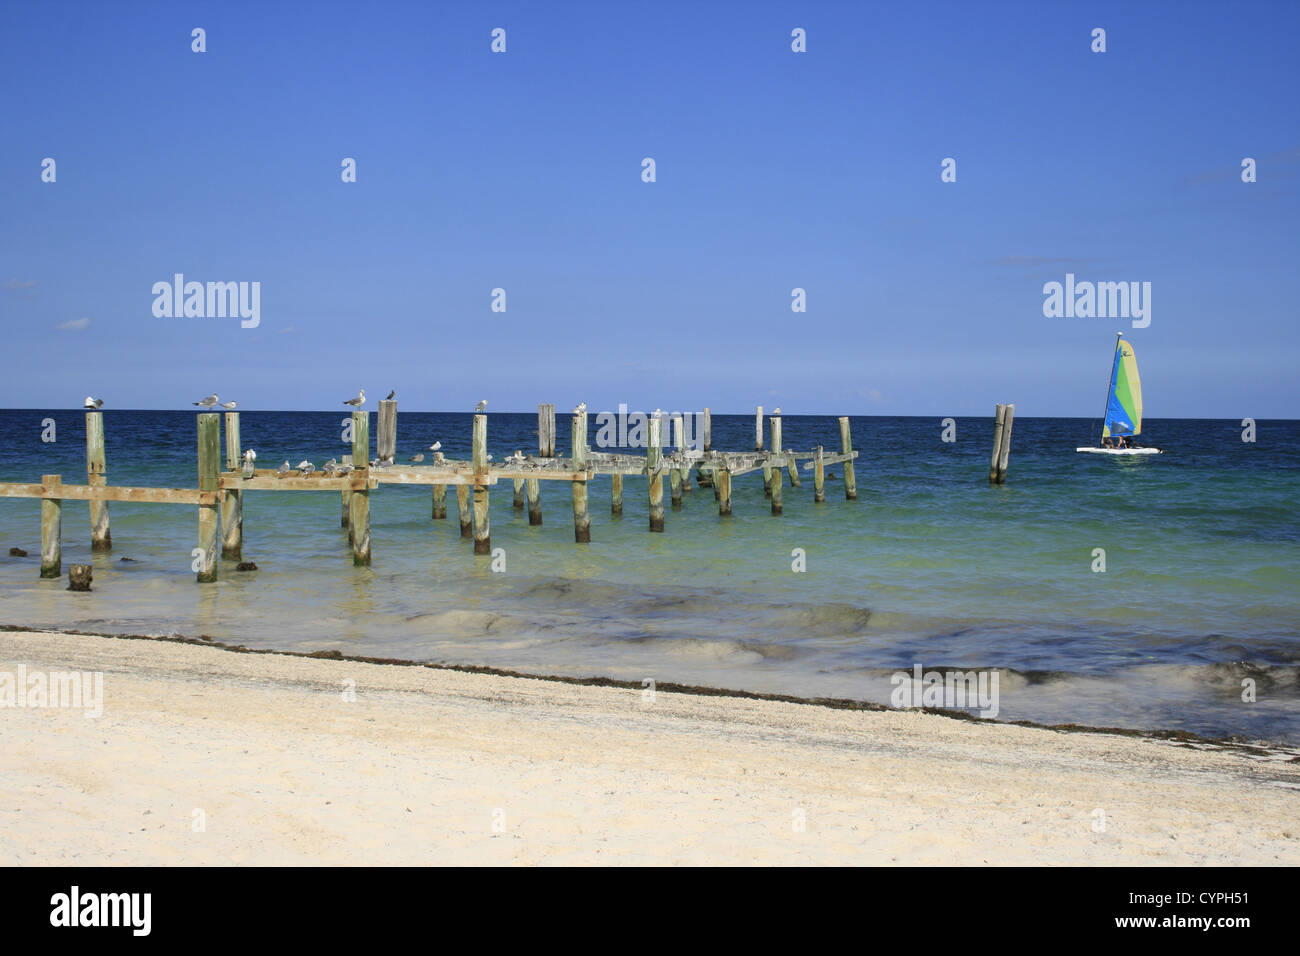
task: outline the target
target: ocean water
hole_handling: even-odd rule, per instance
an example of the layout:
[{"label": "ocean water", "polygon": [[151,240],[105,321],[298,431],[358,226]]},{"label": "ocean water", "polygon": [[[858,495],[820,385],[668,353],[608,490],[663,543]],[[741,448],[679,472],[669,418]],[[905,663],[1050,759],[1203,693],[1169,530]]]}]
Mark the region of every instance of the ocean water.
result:
[{"label": "ocean water", "polygon": [[[1007,485],[987,485],[991,418],[957,418],[955,443],[944,443],[937,418],[853,417],[859,499],[846,502],[837,464],[823,505],[814,504],[810,471],[799,489],[786,484],[783,516],[771,516],[759,472],[734,479],[732,518],[719,518],[711,489],[695,487],[677,512],[667,502],[667,532],[649,534],[644,479],[626,477],[622,518],[609,515],[609,477],[591,482],[592,543],[575,545],[568,485],[542,482],[545,525],[533,528],[513,507],[510,481],[491,492],[492,546],[505,550],[506,570],[499,574],[459,536],[454,489],[448,494],[448,520],[431,520],[429,487],[384,485],[372,494],[372,567],[353,568],[336,492],[247,492],[244,553],[260,570],[237,574],[227,562],[216,585],[196,585],[190,563],[197,532],[194,507],[112,502],[113,552],[91,556],[87,504],[64,504],[63,560],[95,564],[94,592],[69,593],[65,581],[39,581],[39,501],[0,498],[0,624],[210,637],[253,647],[314,650],[517,669],[532,673],[680,682],[736,689],[889,703],[898,671],[999,669],[999,719],[1184,731],[1300,744],[1300,520],[1300,421],[1259,421],[1256,442],[1243,443],[1237,421],[1148,420],[1143,438],[1168,454],[1128,460],[1075,454],[1074,447],[1095,441],[1097,420],[1017,417]],[[196,480],[195,421],[191,412],[104,411],[110,483],[193,488]],[[0,480],[34,482],[47,472],[84,482],[84,419],[81,410],[0,410]],[[244,448],[256,448],[260,467],[342,455],[342,413],[246,412],[241,419]],[[439,439],[449,457],[469,457],[470,415],[403,412],[399,418],[399,461]],[[489,416],[489,448],[498,462],[517,448],[535,450],[535,412]],[[835,417],[785,416],[786,448],[839,447]],[[753,447],[753,416],[713,416],[714,448],[741,451]],[[46,418],[56,421],[56,442],[40,440]],[[791,571],[795,548],[806,553],[806,572]],[[567,448],[568,415],[559,416],[560,447]],[[1105,550],[1106,571],[1093,571],[1097,548]]]}]

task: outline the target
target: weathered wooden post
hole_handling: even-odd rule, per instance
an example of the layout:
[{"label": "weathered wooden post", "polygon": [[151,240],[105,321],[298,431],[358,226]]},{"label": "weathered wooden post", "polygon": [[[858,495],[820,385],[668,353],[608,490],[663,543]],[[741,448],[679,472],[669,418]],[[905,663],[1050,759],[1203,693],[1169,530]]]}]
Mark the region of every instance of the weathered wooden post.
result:
[{"label": "weathered wooden post", "polygon": [[473,516],[470,504],[471,496],[471,486],[466,484],[458,484],[456,488],[460,534],[461,538],[473,538]]},{"label": "weathered wooden post", "polygon": [[[783,479],[783,468],[779,464],[771,469],[770,482],[771,514],[780,515],[783,511],[782,491]],[[772,415],[770,419],[771,441],[771,451],[773,455],[781,455],[783,451],[782,428],[782,418],[778,415]]]},{"label": "weathered wooden post", "polygon": [[[446,495],[448,487],[444,484],[433,484],[432,489],[432,498],[431,519],[445,519],[447,515]],[[432,452],[432,464],[441,466],[443,459],[443,452]]]},{"label": "weathered wooden post", "polygon": [[[848,457],[842,464],[846,500],[856,500],[857,494],[854,465],[852,457]],[[849,417],[844,416],[838,418],[841,441],[841,453],[851,456],[853,450],[852,446]]]},{"label": "weathered wooden post", "polygon": [[1005,419],[1006,406],[1001,403],[995,403],[994,436],[989,472],[989,483],[993,484],[998,482],[999,461],[1001,453],[1002,441]]},{"label": "weathered wooden post", "polygon": [[647,463],[649,510],[649,531],[654,532],[664,532],[663,490],[661,465],[662,457],[661,428],[661,416],[653,415],[648,419]]},{"label": "weathered wooden post", "polygon": [[91,584],[93,577],[93,566],[88,564],[74,564],[70,566],[68,591],[87,592],[92,591]]},{"label": "weathered wooden post", "polygon": [[1005,405],[1005,413],[998,460],[998,467],[997,484],[1005,483],[1006,479],[1010,451],[1015,407],[1013,403]]},{"label": "weathered wooden post", "polygon": [[[682,468],[673,468],[669,470],[670,492],[672,507],[674,511],[680,510],[682,506],[682,497],[683,489]],[[672,416],[671,425],[675,450],[679,453],[683,448],[682,428],[683,424],[681,416]]]},{"label": "weathered wooden post", "polygon": [[[339,522],[339,527],[346,528],[352,514],[352,493],[344,487],[343,492],[343,515]],[[342,464],[352,464],[352,459],[351,455],[343,455]],[[347,540],[348,544],[352,544],[352,531],[347,531]]]},{"label": "weathered wooden post", "polygon": [[369,412],[357,410],[352,413],[353,439],[352,460],[361,464],[352,472],[352,476],[360,475],[360,485],[354,484],[350,499],[349,524],[354,566],[369,566],[371,562],[371,535],[368,478],[369,480]]},{"label": "weathered wooden post", "polygon": [[814,499],[815,503],[823,503],[825,499],[824,487],[825,475],[823,456],[824,456],[823,446],[818,445],[816,449],[816,456],[814,460]]},{"label": "weathered wooden post", "polygon": [[[701,427],[702,427],[701,445],[703,452],[708,453],[712,451],[711,438],[711,408],[705,407],[702,413]],[[713,485],[712,473],[705,470],[701,461],[696,468],[696,480],[700,487],[708,487]]]},{"label": "weathered wooden post", "polygon": [[[525,506],[525,479],[517,477],[513,479],[513,491],[512,508],[516,511],[522,511]],[[515,453],[516,461],[523,461],[522,451],[517,449]]]},{"label": "weathered wooden post", "polygon": [[[41,497],[41,556],[40,577],[44,579],[57,579],[61,577],[61,532],[62,500],[57,498]],[[60,475],[42,475],[42,495],[58,491],[62,483]]]},{"label": "weathered wooden post", "polygon": [[[91,487],[103,487],[107,483],[104,433],[102,411],[87,411],[86,418],[87,482]],[[112,548],[108,502],[104,500],[90,499],[89,507],[92,530],[91,547],[92,552],[109,552]]]},{"label": "weathered wooden post", "polygon": [[[679,432],[676,445],[678,453],[685,453],[688,449],[685,426],[685,416],[694,413],[685,413],[677,417],[676,422]],[[691,469],[688,465],[680,469],[681,487],[684,492],[692,491],[691,478]]]},{"label": "weathered wooden post", "polygon": [[[237,560],[242,559],[242,489],[231,489],[222,491],[221,519],[222,531],[222,559]],[[225,472],[236,472],[242,469],[242,450],[240,428],[240,413],[231,411],[224,414],[226,459]]]},{"label": "weathered wooden post", "polygon": [[395,460],[396,450],[396,434],[397,404],[396,400],[386,399],[378,401],[378,409],[376,443],[376,456],[380,461],[389,462]]},{"label": "weathered wooden post", "polygon": [[623,475],[620,473],[615,473],[611,475],[611,514],[617,516],[621,516],[623,512]]},{"label": "weathered wooden post", "polygon": [[480,413],[474,415],[472,438],[472,459],[475,478],[473,489],[474,554],[479,555],[489,555],[491,551],[490,542],[488,468],[486,443],[487,415]]},{"label": "weathered wooden post", "polygon": [[200,583],[216,582],[218,575],[218,564],[217,560],[220,518],[217,494],[220,468],[220,419],[217,413],[199,413],[197,417],[198,463],[198,490],[210,496],[210,503],[200,503],[198,517],[198,550],[196,580]]},{"label": "weathered wooden post", "polygon": [[[575,542],[581,543],[590,542],[590,521],[588,507],[588,495],[587,480],[575,480],[571,482],[573,506]],[[585,469],[587,460],[587,415],[585,411],[573,413],[571,427],[571,450],[573,470]]]},{"label": "weathered wooden post", "polygon": [[[764,449],[763,430],[763,408],[760,404],[756,411],[756,433],[755,450],[761,453]],[[762,471],[765,497],[771,497],[771,468],[764,464]]]},{"label": "weathered wooden post", "polygon": [[[538,457],[544,459],[554,457],[555,413],[554,404],[544,403],[538,405]],[[525,483],[530,527],[542,525],[543,521],[540,497],[540,480],[530,477]]]},{"label": "weathered wooden post", "polygon": [[731,491],[731,474],[724,466],[716,469],[712,472],[719,508],[719,516],[730,516],[732,512]]}]

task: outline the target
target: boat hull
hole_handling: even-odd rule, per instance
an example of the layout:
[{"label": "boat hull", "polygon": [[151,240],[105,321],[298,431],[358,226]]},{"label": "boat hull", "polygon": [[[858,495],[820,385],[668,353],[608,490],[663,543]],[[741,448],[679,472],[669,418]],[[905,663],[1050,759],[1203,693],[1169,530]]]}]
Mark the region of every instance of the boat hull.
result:
[{"label": "boat hull", "polygon": [[1122,456],[1136,456],[1162,454],[1162,449],[1144,447],[1140,448],[1124,449],[1097,447],[1077,447],[1075,452],[1102,454]]}]

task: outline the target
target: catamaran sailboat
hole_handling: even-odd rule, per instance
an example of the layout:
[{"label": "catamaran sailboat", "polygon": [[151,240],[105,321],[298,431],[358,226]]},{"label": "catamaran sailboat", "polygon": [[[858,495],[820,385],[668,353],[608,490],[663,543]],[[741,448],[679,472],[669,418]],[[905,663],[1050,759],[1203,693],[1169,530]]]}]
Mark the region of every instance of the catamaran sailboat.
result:
[{"label": "catamaran sailboat", "polygon": [[1141,433],[1143,408],[1140,382],[1135,354],[1132,345],[1122,339],[1122,333],[1118,333],[1117,341],[1108,390],[1106,410],[1102,432],[1103,445],[1094,447],[1077,447],[1076,452],[1129,456],[1161,454],[1161,449],[1146,447],[1109,447],[1106,439],[1119,438],[1131,439]]}]

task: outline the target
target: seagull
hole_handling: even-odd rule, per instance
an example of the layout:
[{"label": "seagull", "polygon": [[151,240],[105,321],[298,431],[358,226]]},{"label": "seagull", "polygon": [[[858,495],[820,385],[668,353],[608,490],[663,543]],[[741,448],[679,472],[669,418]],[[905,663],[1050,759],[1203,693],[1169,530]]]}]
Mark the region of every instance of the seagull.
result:
[{"label": "seagull", "polygon": [[441,450],[441,441],[436,441],[428,447],[430,451],[437,451]]},{"label": "seagull", "polygon": [[234,400],[220,403],[221,407],[228,410],[232,410],[236,408],[238,403]]},{"label": "seagull", "polygon": [[303,460],[297,466],[298,470],[305,474],[311,474],[315,469],[314,464],[308,460]]},{"label": "seagull", "polygon": [[365,403],[365,396],[364,389],[360,389],[358,395],[351,399],[344,401],[343,404],[358,408],[362,407]]},{"label": "seagull", "polygon": [[335,474],[338,468],[337,462],[334,458],[330,458],[323,464],[322,469],[324,474],[331,476]]},{"label": "seagull", "polygon": [[242,458],[247,462],[252,462],[256,460],[256,452],[252,449],[248,449],[243,452]]},{"label": "seagull", "polygon": [[578,404],[574,409],[574,414],[580,414],[587,411],[587,404],[585,401]]},{"label": "seagull", "polygon": [[488,404],[487,400],[480,400],[476,406],[475,411],[478,412],[484,412]]},{"label": "seagull", "polygon": [[87,396],[84,401],[83,406],[86,408],[93,408],[97,409],[103,407],[103,399],[96,398],[89,396]]},{"label": "seagull", "polygon": [[388,395],[386,400],[390,400],[394,399],[395,395],[395,389],[390,391]]},{"label": "seagull", "polygon": [[377,457],[370,462],[370,467],[378,469],[388,463],[385,459],[382,459]]},{"label": "seagull", "polygon": [[291,469],[287,458],[279,468],[278,468],[276,473],[278,477],[285,477]]},{"label": "seagull", "polygon": [[654,418],[660,418],[662,415],[662,409],[657,408],[653,411],[652,416]]},{"label": "seagull", "polygon": [[425,456],[422,452],[411,457],[409,461],[416,462],[422,462]]},{"label": "seagull", "polygon": [[196,406],[200,406],[210,408],[218,404],[218,395],[214,393],[198,401],[191,403]]},{"label": "seagull", "polygon": [[493,455],[489,453],[486,457],[487,462],[488,461],[492,461],[493,459]]}]

